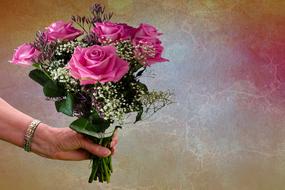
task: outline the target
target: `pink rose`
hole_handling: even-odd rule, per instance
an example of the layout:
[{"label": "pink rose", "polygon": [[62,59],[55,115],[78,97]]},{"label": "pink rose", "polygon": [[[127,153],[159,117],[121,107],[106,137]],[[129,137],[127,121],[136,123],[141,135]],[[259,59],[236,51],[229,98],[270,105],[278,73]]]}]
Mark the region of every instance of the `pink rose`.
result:
[{"label": "pink rose", "polygon": [[151,65],[158,62],[168,62],[169,60],[162,57],[162,54],[164,49],[162,45],[161,44],[160,40],[157,39],[154,43],[150,42],[149,42],[146,40],[141,40],[135,44],[135,54],[139,61],[143,64],[147,66]]},{"label": "pink rose", "polygon": [[153,42],[155,42],[158,37],[159,36],[163,33],[159,33],[157,29],[155,27],[148,24],[142,23],[135,31],[133,38],[134,41],[145,40]]},{"label": "pink rose", "polygon": [[33,61],[37,61],[38,57],[40,53],[38,50],[31,45],[29,44],[22,44],[16,49],[14,53],[11,61],[10,62],[14,64],[32,65],[33,63]]},{"label": "pink rose", "polygon": [[78,79],[82,85],[89,84],[94,84],[98,82],[102,83],[109,82],[118,82],[128,71],[129,67],[128,63],[117,56],[115,47],[111,46],[101,46],[96,45],[85,48],[77,47],[74,52],[71,59],[68,64],[68,68],[73,78]]},{"label": "pink rose", "polygon": [[46,27],[46,30],[44,34],[45,34],[48,40],[48,41],[65,40],[73,40],[79,36],[83,34],[83,32],[77,29],[72,26],[72,23],[66,23],[62,21],[58,21],[53,23],[48,27]]},{"label": "pink rose", "polygon": [[151,56],[147,57],[146,61],[147,65],[149,65],[159,62],[168,62],[169,60],[162,57],[162,55],[164,48],[161,44],[162,43],[158,40],[159,41],[155,41],[157,42],[153,44],[154,52],[154,56]]},{"label": "pink rose", "polygon": [[95,27],[93,29],[93,33],[94,33],[99,37],[99,41],[103,41],[106,40],[106,41],[110,40],[112,42],[121,39],[126,39],[131,38],[132,34],[135,29],[133,27],[129,26],[126,24],[116,23],[108,22],[98,23],[95,23]]},{"label": "pink rose", "polygon": [[135,52],[139,57],[143,57],[143,60],[144,64],[149,65],[159,62],[165,62],[169,61],[169,60],[162,57],[163,49],[164,49],[158,37],[161,35],[156,28],[148,24],[141,24],[136,30],[133,37],[132,41],[135,46]]}]

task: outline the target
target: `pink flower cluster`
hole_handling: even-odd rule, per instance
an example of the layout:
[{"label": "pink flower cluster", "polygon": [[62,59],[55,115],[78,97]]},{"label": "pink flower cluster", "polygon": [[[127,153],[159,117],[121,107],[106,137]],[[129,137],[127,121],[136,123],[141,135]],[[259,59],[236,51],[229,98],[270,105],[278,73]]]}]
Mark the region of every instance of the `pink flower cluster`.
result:
[{"label": "pink flower cluster", "polygon": [[153,54],[152,56],[142,51],[147,48],[139,48],[137,53],[146,55],[146,64],[149,65],[159,62],[165,62],[169,60],[161,57],[162,56],[163,48],[159,39],[159,36],[163,33],[159,33],[156,28],[148,24],[141,23],[138,28],[134,28],[126,24],[107,22],[101,23],[96,23],[93,29],[93,33],[97,35],[102,42],[106,41],[107,42],[112,42],[124,39],[128,39],[132,41],[133,45],[138,47],[143,44],[148,47],[153,49]]},{"label": "pink flower cluster", "polygon": [[[72,23],[66,23],[62,21],[58,21],[53,23],[48,27],[46,27],[46,31],[44,33],[46,40],[50,42],[53,41],[62,40],[60,41],[72,40],[76,39],[79,36],[83,34],[83,32],[77,29],[72,26]],[[11,63],[16,64],[32,65],[33,63],[37,61],[37,59],[40,54],[41,53],[30,44],[21,44],[15,51],[12,58]]]},{"label": "pink flower cluster", "polygon": [[[98,38],[99,42],[111,44],[103,46],[96,45],[84,48],[82,47],[77,47],[74,52],[71,59],[68,63],[67,67],[70,71],[71,76],[76,79],[79,79],[82,85],[89,84],[93,84],[97,82],[105,83],[106,82],[117,82],[129,71],[129,64],[118,56],[116,53],[116,48],[111,45],[114,42],[121,40],[130,40],[134,46],[136,55],[144,57],[143,63],[146,66],[159,62],[169,61],[162,57],[163,47],[159,38],[160,34],[156,28],[148,24],[141,24],[138,28],[134,28],[126,24],[107,22],[96,23],[92,31]],[[69,41],[74,40],[83,34],[83,32],[73,27],[72,23],[66,23],[62,21],[58,21],[51,24],[43,33],[48,42],[59,41]],[[30,44],[23,44],[16,49],[13,56],[12,63],[17,64],[31,65],[37,61],[40,51]]]}]

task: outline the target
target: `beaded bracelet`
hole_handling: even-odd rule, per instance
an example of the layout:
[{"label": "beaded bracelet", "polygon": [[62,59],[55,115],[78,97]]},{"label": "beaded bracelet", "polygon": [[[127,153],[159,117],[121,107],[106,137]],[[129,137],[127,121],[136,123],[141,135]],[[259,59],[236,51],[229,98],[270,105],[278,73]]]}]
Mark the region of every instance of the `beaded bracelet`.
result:
[{"label": "beaded bracelet", "polygon": [[35,131],[37,127],[41,122],[41,121],[35,119],[35,120],[32,121],[29,126],[24,137],[24,150],[28,152],[32,151],[31,150],[32,139]]}]

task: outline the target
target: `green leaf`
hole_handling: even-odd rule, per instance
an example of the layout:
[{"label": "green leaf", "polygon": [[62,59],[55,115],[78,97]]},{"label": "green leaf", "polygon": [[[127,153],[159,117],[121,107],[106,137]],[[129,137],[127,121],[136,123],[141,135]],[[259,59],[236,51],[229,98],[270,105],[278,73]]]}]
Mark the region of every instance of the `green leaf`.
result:
[{"label": "green leaf", "polygon": [[51,81],[49,81],[45,84],[43,89],[45,96],[50,97],[60,97],[65,96],[65,92],[63,88],[59,87],[55,81],[49,80]]},{"label": "green leaf", "polygon": [[51,81],[51,79],[47,76],[46,75],[44,72],[38,69],[34,69],[36,70],[32,70],[29,74],[29,77],[38,83],[43,86],[49,81]]},{"label": "green leaf", "polygon": [[80,118],[74,121],[70,124],[70,128],[74,130],[79,133],[81,133],[92,136],[96,135],[93,133],[96,133],[93,128],[92,124],[90,123],[88,119],[84,118]]},{"label": "green leaf", "polygon": [[74,98],[73,94],[69,93],[68,92],[66,99],[58,101],[55,102],[56,110],[59,112],[61,112],[69,116],[73,116],[73,110],[74,102]]},{"label": "green leaf", "polygon": [[148,92],[148,88],[147,87],[144,83],[140,82],[138,82],[138,84],[140,87],[144,92]]},{"label": "green leaf", "polygon": [[48,97],[61,97],[65,95],[65,93],[64,89],[63,89],[57,85],[56,81],[51,80],[44,72],[38,69],[34,69],[36,70],[32,70],[29,74],[29,77],[38,83],[43,86],[43,90],[45,95]]},{"label": "green leaf", "polygon": [[80,133],[94,137],[98,138],[98,132],[101,132],[97,129],[103,126],[98,125],[100,126],[95,125],[88,120],[89,119],[83,118],[79,118],[70,124],[70,128],[74,130],[79,133]]},{"label": "green leaf", "polygon": [[38,69],[42,68],[41,67],[41,64],[37,63],[33,63],[35,64],[32,64],[32,66]]},{"label": "green leaf", "polygon": [[143,109],[142,106],[138,112],[137,117],[136,115],[136,119],[134,123],[135,123],[141,120],[143,112]]},{"label": "green leaf", "polygon": [[93,125],[96,126],[96,131],[99,132],[103,132],[110,126],[110,122],[106,120],[105,120],[99,116],[97,112],[94,112],[89,118]]}]

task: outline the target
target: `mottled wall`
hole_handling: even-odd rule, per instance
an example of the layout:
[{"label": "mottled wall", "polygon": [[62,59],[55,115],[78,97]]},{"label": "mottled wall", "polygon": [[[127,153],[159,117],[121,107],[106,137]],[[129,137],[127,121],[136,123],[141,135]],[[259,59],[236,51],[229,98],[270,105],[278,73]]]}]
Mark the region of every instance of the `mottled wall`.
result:
[{"label": "mottled wall", "polygon": [[[146,78],[147,83],[154,88],[165,89],[173,89],[176,95],[176,102],[150,119],[120,132],[120,141],[117,153],[114,157],[115,172],[110,185],[87,184],[89,162],[68,162],[47,160],[26,152],[4,142],[0,142],[0,190],[48,189],[62,190],[85,189],[112,189],[119,190],[128,189],[151,190],[157,189],[210,190],[253,190],[284,189],[285,169],[285,101],[285,1],[281,0],[165,0],[109,0],[104,2],[115,14],[114,20],[137,25],[141,22],[147,22],[157,26],[164,33],[163,40],[166,47],[165,57],[169,58],[172,62],[155,65],[152,70],[158,78]],[[68,19],[71,14],[84,14],[93,0],[48,0],[14,0],[8,1],[0,0],[0,7],[0,81],[0,96],[19,109],[56,127],[68,126],[71,119],[56,113],[52,102],[46,102],[39,86],[27,77],[29,69],[8,64],[14,48],[21,43],[33,40],[34,32],[59,19]]]}]

